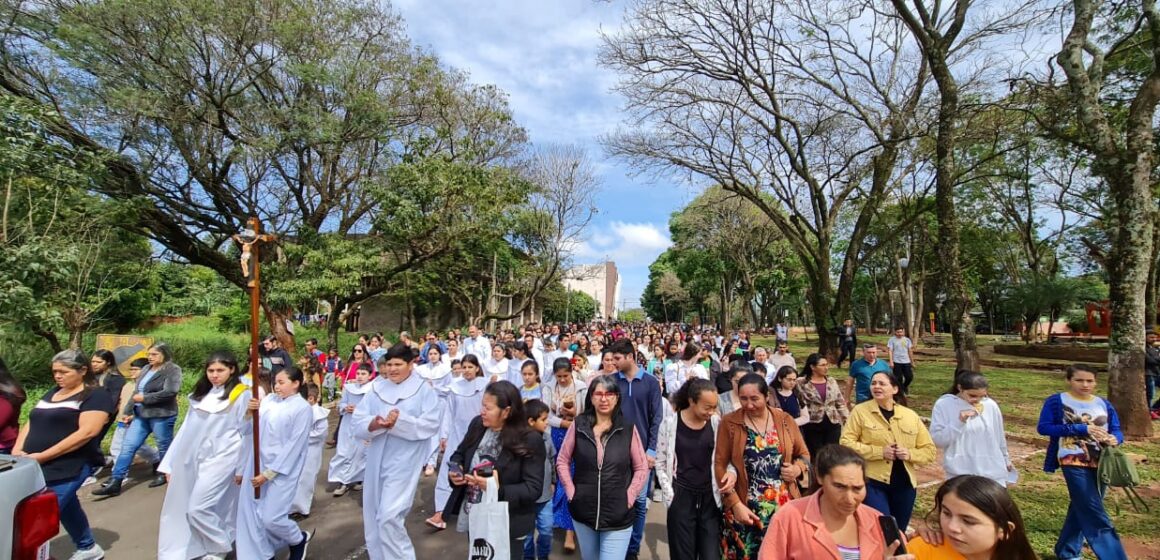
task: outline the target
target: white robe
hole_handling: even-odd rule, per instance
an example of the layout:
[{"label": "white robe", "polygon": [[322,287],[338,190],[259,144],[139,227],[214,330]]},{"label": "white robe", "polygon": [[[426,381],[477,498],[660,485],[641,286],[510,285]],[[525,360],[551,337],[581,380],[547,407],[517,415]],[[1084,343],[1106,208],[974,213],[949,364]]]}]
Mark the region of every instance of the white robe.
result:
[{"label": "white robe", "polygon": [[[350,419],[358,437],[372,440],[367,453],[366,471],[371,474],[364,482],[363,495],[364,532],[369,560],[412,560],[416,558],[414,549],[405,527],[405,519],[412,506],[422,467],[429,452],[429,440],[438,434],[442,404],[436,392],[420,376],[412,374],[399,385],[384,377],[376,379]],[[378,416],[386,418],[394,409],[400,412],[393,428],[369,431],[371,421]]]},{"label": "white robe", "polygon": [[[493,377],[497,380],[509,380],[509,360],[505,358],[498,361],[493,360],[490,356],[482,362],[484,373],[490,383]],[[516,383],[517,387],[523,383]]]},{"label": "white robe", "polygon": [[666,366],[664,373],[665,381],[665,387],[670,395],[675,394],[687,381],[693,377],[697,377],[708,380],[710,376],[706,368],[699,363],[694,362],[690,363],[682,361],[677,361]]},{"label": "white robe", "polygon": [[[451,375],[450,367],[444,363],[434,364],[429,363],[414,367],[414,371],[424,378],[431,387],[437,391],[443,403],[443,410],[440,415],[445,414],[446,404],[447,388],[456,378]],[[425,465],[434,466],[438,460],[439,448],[439,438],[431,438],[430,451]]]},{"label": "white robe", "polygon": [[[259,411],[260,421],[260,472],[271,470],[277,475],[261,487],[261,498],[255,498],[252,486],[248,482],[255,476],[252,462],[246,465],[238,505],[237,536],[237,558],[242,559],[270,559],[279,550],[302,541],[302,530],[288,517],[303,467],[313,416],[309,403],[297,393],[285,399],[272,394],[262,400]],[[244,429],[249,432],[250,423],[243,423]]]},{"label": "white robe", "polygon": [[481,413],[483,392],[488,384],[488,378],[478,377],[471,381],[459,378],[449,388],[447,395],[447,410],[443,416],[438,439],[446,439],[444,458],[441,462],[434,492],[434,511],[443,511],[452,491],[448,477],[449,466],[447,460],[462,441],[472,420]]},{"label": "white robe", "polygon": [[363,385],[352,383],[344,385],[342,397],[337,407],[341,416],[345,416],[342,421],[336,440],[336,451],[329,464],[328,473],[328,482],[349,485],[363,481],[366,462],[367,443],[366,438],[360,438],[355,435],[357,431],[351,424],[352,414],[344,412],[347,405],[358,405],[370,389],[373,382],[369,382]]},{"label": "white robe", "polygon": [[158,538],[158,558],[162,560],[187,560],[210,554],[227,554],[232,548],[239,488],[234,483],[234,474],[242,456],[244,443],[241,431],[250,395],[248,391],[240,393],[232,403],[222,387],[215,387],[200,400],[191,400],[185,419],[158,468],[158,472],[170,475],[161,514]]},{"label": "white robe", "polygon": [[310,430],[306,458],[291,510],[294,512],[306,515],[310,514],[318,474],[321,467],[323,446],[328,430],[329,409],[314,404],[311,408],[313,415],[313,423]]},{"label": "white robe", "polygon": [[1002,415],[997,403],[989,398],[982,399],[983,412],[963,423],[959,418],[960,412],[975,409],[959,396],[947,394],[940,397],[932,408],[930,435],[936,446],[944,451],[943,462],[946,478],[967,474],[989,478],[1004,486],[1008,484],[1008,472],[1006,466],[1010,462]]},{"label": "white robe", "polygon": [[508,361],[508,371],[506,379],[518,388],[523,386],[522,371],[523,362],[529,361],[526,359],[513,358]]}]

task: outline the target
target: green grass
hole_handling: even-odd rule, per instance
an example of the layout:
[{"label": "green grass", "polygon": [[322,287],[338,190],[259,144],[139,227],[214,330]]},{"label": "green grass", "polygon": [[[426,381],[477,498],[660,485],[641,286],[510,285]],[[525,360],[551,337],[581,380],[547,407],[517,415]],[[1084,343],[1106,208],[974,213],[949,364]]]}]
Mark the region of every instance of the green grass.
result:
[{"label": "green grass", "polygon": [[[1048,439],[1037,434],[1036,428],[1043,399],[1066,388],[1062,372],[1027,369],[985,367],[983,372],[989,380],[991,397],[998,402],[1003,413],[1009,444],[1014,446],[1016,441],[1039,452],[1015,462],[1020,474],[1020,482],[1011,488],[1011,492],[1022,513],[1030,539],[1036,551],[1046,560],[1056,558],[1051,551],[1065,518],[1069,497],[1061,474],[1043,472],[1044,454]],[[1137,513],[1124,499],[1122,490],[1112,489],[1106,502],[1108,511],[1120,536],[1152,551],[1160,549],[1160,534],[1156,531],[1160,500],[1144,496],[1153,513]],[[909,405],[927,418],[936,399],[950,387],[955,365],[948,353],[946,357],[919,356]],[[1160,468],[1153,462],[1138,463],[1143,486],[1149,488],[1151,497],[1160,489]],[[1127,452],[1149,458],[1160,457],[1160,440],[1130,441],[1123,446]],[[920,489],[915,512],[916,519],[925,517],[932,508],[936,486]],[[789,342],[800,364],[816,347],[816,337],[809,341],[796,337]],[[885,335],[864,337],[859,339],[884,345]],[[755,338],[754,345],[771,346],[773,339]],[[830,371],[839,378],[845,375],[845,370]],[[1115,502],[1121,510],[1116,512]]]}]

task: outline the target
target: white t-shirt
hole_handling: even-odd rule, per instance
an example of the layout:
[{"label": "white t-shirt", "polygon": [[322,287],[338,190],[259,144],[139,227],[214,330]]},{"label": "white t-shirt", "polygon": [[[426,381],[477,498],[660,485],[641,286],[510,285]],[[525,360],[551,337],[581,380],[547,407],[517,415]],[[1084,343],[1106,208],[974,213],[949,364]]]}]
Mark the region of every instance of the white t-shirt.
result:
[{"label": "white t-shirt", "polygon": [[894,363],[907,364],[911,363],[911,357],[910,353],[913,346],[912,341],[907,337],[902,337],[892,336],[887,343],[887,347],[890,352],[891,359]]}]

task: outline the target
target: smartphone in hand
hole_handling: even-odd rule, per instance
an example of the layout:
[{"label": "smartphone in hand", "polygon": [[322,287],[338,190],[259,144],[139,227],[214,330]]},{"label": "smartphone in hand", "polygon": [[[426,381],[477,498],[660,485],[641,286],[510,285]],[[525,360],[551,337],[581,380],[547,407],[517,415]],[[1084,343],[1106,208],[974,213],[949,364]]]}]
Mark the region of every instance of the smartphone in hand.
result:
[{"label": "smartphone in hand", "polygon": [[908,554],[901,532],[894,517],[887,515],[883,515],[878,518],[881,531],[883,533],[885,545],[888,547],[895,541],[899,541],[899,546],[893,554],[898,555]]}]

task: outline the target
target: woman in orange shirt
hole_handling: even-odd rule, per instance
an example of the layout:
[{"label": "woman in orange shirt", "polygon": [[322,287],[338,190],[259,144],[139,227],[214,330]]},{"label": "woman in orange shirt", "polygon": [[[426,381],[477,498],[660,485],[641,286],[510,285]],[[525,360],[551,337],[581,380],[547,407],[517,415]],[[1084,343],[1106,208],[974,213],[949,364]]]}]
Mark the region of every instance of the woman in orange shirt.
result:
[{"label": "woman in orange shirt", "polygon": [[815,460],[815,473],[819,489],[810,496],[794,500],[782,506],[774,516],[760,548],[758,560],[914,560],[914,556],[893,554],[899,543],[886,543],[878,521],[880,513],[862,503],[866,496],[867,487],[865,459],[852,449],[831,443],[819,450]]},{"label": "woman in orange shirt", "polygon": [[1027,538],[1022,518],[1018,509],[1005,488],[991,479],[974,475],[961,475],[946,481],[936,493],[934,508],[927,520],[931,527],[920,531],[921,537],[916,538],[907,545],[909,552],[918,560],[1037,560],[1036,555]]}]

